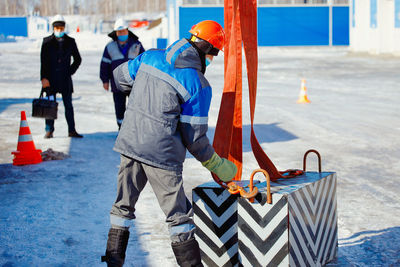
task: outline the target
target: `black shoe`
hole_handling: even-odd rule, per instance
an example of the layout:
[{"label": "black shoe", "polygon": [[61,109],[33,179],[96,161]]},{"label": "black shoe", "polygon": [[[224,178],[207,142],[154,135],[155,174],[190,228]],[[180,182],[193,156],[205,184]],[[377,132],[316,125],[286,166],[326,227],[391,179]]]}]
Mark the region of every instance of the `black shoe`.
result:
[{"label": "black shoe", "polygon": [[122,267],[124,263],[125,259],[125,255],[129,237],[129,231],[120,229],[110,228],[108,236],[107,246],[106,251],[106,255],[101,257],[101,262],[107,262],[107,267]]},{"label": "black shoe", "polygon": [[76,131],[69,132],[69,136],[68,134],[69,137],[78,138],[83,138],[83,135],[78,134]]},{"label": "black shoe", "polygon": [[44,137],[46,139],[53,138],[53,132],[51,131],[47,131]]}]

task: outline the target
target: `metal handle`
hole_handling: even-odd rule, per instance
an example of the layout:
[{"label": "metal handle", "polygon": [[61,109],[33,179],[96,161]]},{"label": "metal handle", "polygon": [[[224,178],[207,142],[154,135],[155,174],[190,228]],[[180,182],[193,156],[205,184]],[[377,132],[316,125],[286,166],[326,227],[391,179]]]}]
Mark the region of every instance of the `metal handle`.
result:
[{"label": "metal handle", "polygon": [[258,188],[253,186],[254,175],[255,171],[251,174],[249,186],[249,192],[248,192],[243,188],[241,186],[240,190],[240,194],[242,198],[243,197],[250,200],[248,201],[252,202],[250,203],[254,202],[254,198],[258,193]]},{"label": "metal handle", "polygon": [[[272,197],[270,185],[270,177],[267,171],[263,169],[257,169],[253,171],[250,178],[251,183],[250,184],[250,191],[252,191],[253,182],[254,176],[256,173],[261,172],[263,173],[266,179],[267,185],[267,202],[268,204],[272,204]],[[249,200],[252,202],[252,199]]]},{"label": "metal handle", "polygon": [[305,173],[306,169],[306,163],[307,155],[312,152],[316,154],[318,158],[319,173],[320,172],[321,174],[321,157],[318,151],[313,149],[309,150],[305,153],[303,160],[303,170]]}]

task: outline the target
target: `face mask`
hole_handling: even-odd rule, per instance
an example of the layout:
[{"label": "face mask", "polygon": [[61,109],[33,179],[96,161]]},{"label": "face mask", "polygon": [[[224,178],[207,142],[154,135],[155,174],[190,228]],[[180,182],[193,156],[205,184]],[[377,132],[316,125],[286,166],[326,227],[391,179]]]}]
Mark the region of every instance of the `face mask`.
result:
[{"label": "face mask", "polygon": [[211,59],[207,57],[206,57],[205,61],[205,65],[208,66],[211,64],[212,60],[213,59]]},{"label": "face mask", "polygon": [[122,42],[124,42],[128,39],[128,35],[120,35],[119,37],[118,35],[118,40]]},{"label": "face mask", "polygon": [[64,36],[64,31],[58,32],[59,31],[55,31],[54,34],[57,38],[60,38]]}]

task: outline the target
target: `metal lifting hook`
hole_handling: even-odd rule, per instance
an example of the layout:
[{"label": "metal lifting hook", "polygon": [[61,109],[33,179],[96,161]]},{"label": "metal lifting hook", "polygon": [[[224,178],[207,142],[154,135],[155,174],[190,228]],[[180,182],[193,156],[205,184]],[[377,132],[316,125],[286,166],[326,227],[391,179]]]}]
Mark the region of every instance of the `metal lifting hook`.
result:
[{"label": "metal lifting hook", "polygon": [[[263,173],[266,179],[267,187],[267,203],[272,205],[272,198],[270,186],[270,177],[267,171],[263,169],[257,169],[252,172],[250,178],[249,189],[248,193],[245,188],[232,181],[226,184],[213,175],[214,180],[224,188],[225,188],[232,194],[240,194],[240,196],[247,199],[251,202],[253,202],[255,197],[258,193],[258,188],[254,186],[254,175],[259,172]],[[281,173],[287,173],[287,177],[292,177],[297,176],[303,174],[306,170],[306,161],[308,154],[312,152],[316,154],[318,158],[319,172],[321,172],[321,157],[318,151],[311,149],[306,152],[303,159],[303,171],[299,170],[288,170]]]},{"label": "metal lifting hook", "polygon": [[306,169],[306,162],[308,154],[312,152],[316,154],[318,158],[318,165],[319,173],[321,173],[321,158],[320,154],[317,150],[313,149],[311,149],[307,151],[304,156],[303,161],[303,170],[305,173]]},{"label": "metal lifting hook", "polygon": [[272,203],[272,199],[270,187],[270,177],[267,171],[262,169],[257,169],[252,172],[252,173],[250,177],[249,192],[248,192],[242,187],[238,185],[234,182],[229,182],[227,185],[228,191],[232,194],[240,194],[240,196],[244,198],[249,199],[250,203],[254,201],[254,197],[258,194],[258,188],[254,186],[253,182],[254,178],[254,175],[259,172],[263,173],[266,179],[267,185],[267,203],[270,204]]}]

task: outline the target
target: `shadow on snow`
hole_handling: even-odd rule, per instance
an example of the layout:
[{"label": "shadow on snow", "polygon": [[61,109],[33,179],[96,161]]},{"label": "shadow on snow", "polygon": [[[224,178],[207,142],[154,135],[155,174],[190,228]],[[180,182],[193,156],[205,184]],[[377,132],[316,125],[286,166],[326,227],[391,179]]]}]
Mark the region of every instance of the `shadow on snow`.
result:
[{"label": "shadow on snow", "polygon": [[[263,143],[284,142],[293,140],[298,138],[297,136],[279,127],[279,123],[273,123],[269,124],[254,124],[254,129],[255,135],[261,146]],[[242,146],[243,152],[251,152],[252,150],[250,141],[251,129],[251,125],[243,125],[242,130],[242,136],[243,134],[242,141],[243,145]],[[208,129],[207,136],[212,144],[215,133],[215,127],[209,127]],[[194,158],[190,153],[186,153],[188,158]]]},{"label": "shadow on snow", "polygon": [[5,99],[0,99],[0,113],[1,113],[6,110],[9,106],[16,104],[20,104],[31,103],[33,99],[31,98],[7,98]]},{"label": "shadow on snow", "polygon": [[[83,139],[71,139],[69,152],[70,158],[62,160],[49,161],[34,165],[16,166],[5,164],[0,164],[0,233],[0,266],[78,266],[105,266],[99,262],[105,251],[109,226],[109,212],[116,196],[116,184],[119,162],[119,154],[112,150],[117,132],[104,132],[102,133],[86,134]],[[131,233],[127,253],[127,265],[132,264],[140,266],[146,266],[148,253],[143,250],[134,224],[130,229]],[[129,254],[135,258],[130,259]]]},{"label": "shadow on snow", "polygon": [[[0,99],[0,113],[4,112],[9,106],[17,104],[21,104],[32,103],[32,102],[34,98],[38,98],[40,94],[40,89],[38,92],[38,95],[36,95],[31,98],[10,98]],[[59,94],[57,94],[57,102],[62,104],[62,96]],[[76,101],[81,99],[81,97],[73,97],[73,101]],[[31,114],[31,110],[27,110],[27,114]]]},{"label": "shadow on snow", "polygon": [[333,262],[326,266],[366,266],[400,266],[400,227],[392,227],[381,230],[361,231],[347,238],[338,239],[339,245],[338,258]]}]

